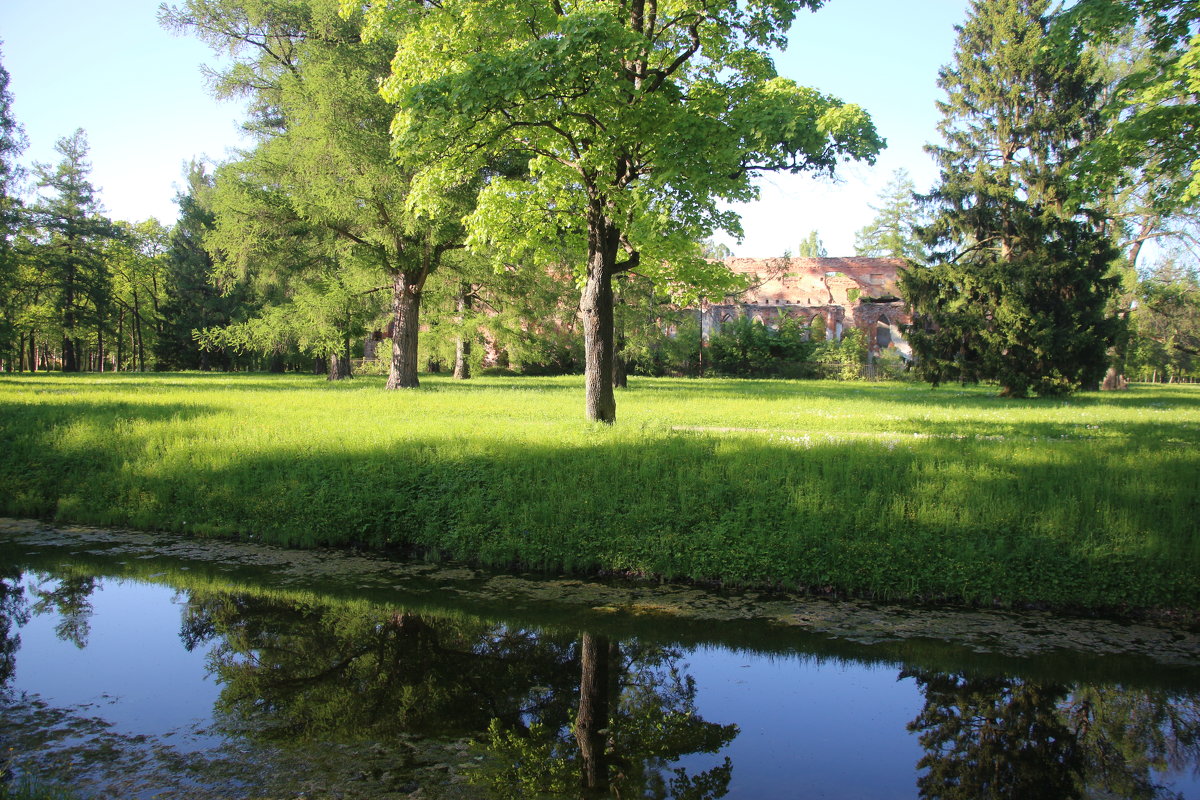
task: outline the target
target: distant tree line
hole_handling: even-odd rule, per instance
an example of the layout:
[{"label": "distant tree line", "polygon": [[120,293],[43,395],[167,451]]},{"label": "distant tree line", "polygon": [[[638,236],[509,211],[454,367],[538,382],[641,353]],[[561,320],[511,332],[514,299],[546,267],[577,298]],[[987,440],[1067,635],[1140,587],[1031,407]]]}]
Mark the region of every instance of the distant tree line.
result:
[{"label": "distant tree line", "polygon": [[[16,163],[25,143],[0,66],[0,360],[5,370],[312,369],[343,379],[379,340],[389,388],[416,388],[420,369],[447,370],[464,379],[485,366],[534,372],[583,370],[588,418],[613,422],[615,395],[628,374],[789,374],[783,364],[828,359],[831,345],[803,340],[795,330],[731,326],[703,349],[688,305],[738,289],[737,281],[715,262],[714,231],[740,232],[726,204],[755,197],[754,176],[776,171],[834,174],[838,162],[871,161],[885,144],[863,109],[776,76],[769,55],[798,14],[820,4],[799,0],[756,4],[686,2],[666,17],[656,3],[418,2],[399,7],[379,0],[188,0],[159,14],[164,26],[202,39],[233,60],[212,78],[217,95],[246,98],[251,146],[222,164],[190,166],[175,226],[111,221],[90,182],[86,137],[81,130],[57,143],[61,162],[24,173]],[[902,291],[916,319],[909,332],[919,375],[931,382],[993,380],[1005,395],[1058,394],[1096,386],[1109,367],[1134,377],[1190,375],[1200,348],[1200,299],[1195,268],[1198,184],[1195,5],[1167,0],[1084,0],[1053,14],[1047,0],[976,1],[960,30],[954,62],[943,69],[938,183],[922,195],[903,172],[884,190],[875,219],[856,236],[857,253],[908,260]],[[826,249],[814,230],[799,245],[800,255],[821,256]],[[1140,263],[1150,241],[1160,244],[1150,267]]]}]

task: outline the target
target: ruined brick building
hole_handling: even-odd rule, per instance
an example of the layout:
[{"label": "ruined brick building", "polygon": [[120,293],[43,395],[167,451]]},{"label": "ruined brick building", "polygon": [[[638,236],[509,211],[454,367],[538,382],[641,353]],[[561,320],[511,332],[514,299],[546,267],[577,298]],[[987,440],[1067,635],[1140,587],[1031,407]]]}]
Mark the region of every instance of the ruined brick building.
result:
[{"label": "ruined brick building", "polygon": [[892,348],[907,360],[911,358],[911,349],[901,334],[901,326],[912,321],[897,289],[898,271],[906,265],[902,259],[857,257],[830,258],[727,258],[724,262],[732,271],[750,280],[749,288],[718,303],[706,302],[700,309],[702,335],[706,339],[724,323],[744,315],[773,327],[784,317],[798,318],[828,339],[838,340],[851,327],[862,329],[874,356]]}]

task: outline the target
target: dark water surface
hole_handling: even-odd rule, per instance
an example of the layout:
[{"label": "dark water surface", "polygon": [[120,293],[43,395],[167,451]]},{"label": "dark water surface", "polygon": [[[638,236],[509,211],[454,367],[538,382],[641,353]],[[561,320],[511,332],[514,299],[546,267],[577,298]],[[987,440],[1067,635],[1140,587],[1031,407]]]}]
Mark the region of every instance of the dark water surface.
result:
[{"label": "dark water surface", "polygon": [[308,553],[0,520],[0,748],[15,780],[29,775],[70,788],[80,797],[298,797],[943,798],[1200,797],[1200,642],[1193,633],[1168,627],[1028,614],[919,609],[748,593],[720,594],[689,588],[496,575],[447,565],[403,564],[338,553]]}]

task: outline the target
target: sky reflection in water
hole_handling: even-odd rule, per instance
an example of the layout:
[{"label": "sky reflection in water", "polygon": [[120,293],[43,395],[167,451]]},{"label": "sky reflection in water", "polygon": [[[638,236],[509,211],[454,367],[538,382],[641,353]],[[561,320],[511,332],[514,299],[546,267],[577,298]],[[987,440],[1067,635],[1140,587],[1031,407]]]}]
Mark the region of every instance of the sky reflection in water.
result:
[{"label": "sky reflection in water", "polygon": [[[556,796],[630,796],[712,798],[1060,797],[1096,795],[1104,784],[1119,797],[1200,797],[1196,776],[1197,694],[1108,684],[1053,684],[972,669],[958,673],[809,655],[774,655],[709,646],[687,649],[646,636],[625,640],[567,630],[536,631],[459,615],[444,618],[366,603],[294,602],[281,597],[171,588],[124,579],[8,573],[0,631],[11,645],[20,637],[4,710],[33,707],[34,700],[113,723],[108,744],[157,754],[121,760],[86,746],[87,733],[34,747],[45,716],[9,714],[0,727],[0,745],[16,747],[16,767],[73,785],[86,796],[121,774],[123,796],[191,797],[341,791],[348,797],[443,797],[530,796],[535,788]],[[195,758],[167,758],[154,747],[165,744]],[[52,755],[82,745],[73,760]]]}]

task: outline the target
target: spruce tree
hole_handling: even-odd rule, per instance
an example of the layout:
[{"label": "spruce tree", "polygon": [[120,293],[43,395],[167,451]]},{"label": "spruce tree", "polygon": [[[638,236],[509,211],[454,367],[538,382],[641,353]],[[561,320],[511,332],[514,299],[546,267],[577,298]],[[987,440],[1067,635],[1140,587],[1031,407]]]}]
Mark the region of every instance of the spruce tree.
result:
[{"label": "spruce tree", "polygon": [[1080,149],[1098,129],[1098,90],[1094,66],[1078,48],[1052,49],[1046,39],[1048,0],[974,0],[967,22],[959,29],[954,65],[941,70],[939,84],[946,92],[939,129],[945,144],[928,148],[940,166],[940,183],[928,199],[937,216],[920,233],[931,251],[930,268],[909,270],[901,284],[916,320],[909,337],[917,355],[920,374],[935,385],[944,379],[996,380],[1005,396],[1062,394],[1099,382],[1118,324],[1105,316],[1105,305],[1116,286],[1105,274],[1117,253],[1087,207],[1088,195],[1070,172]]},{"label": "spruce tree", "polygon": [[223,349],[210,350],[201,348],[194,335],[195,331],[231,324],[241,309],[245,313],[256,309],[243,281],[230,281],[223,287],[217,286],[216,269],[206,240],[217,223],[212,208],[213,178],[202,163],[193,161],[188,167],[186,176],[187,188],[175,196],[180,216],[169,237],[165,301],[161,309],[161,332],[155,343],[155,360],[160,369],[227,369],[233,366],[233,353]]}]

